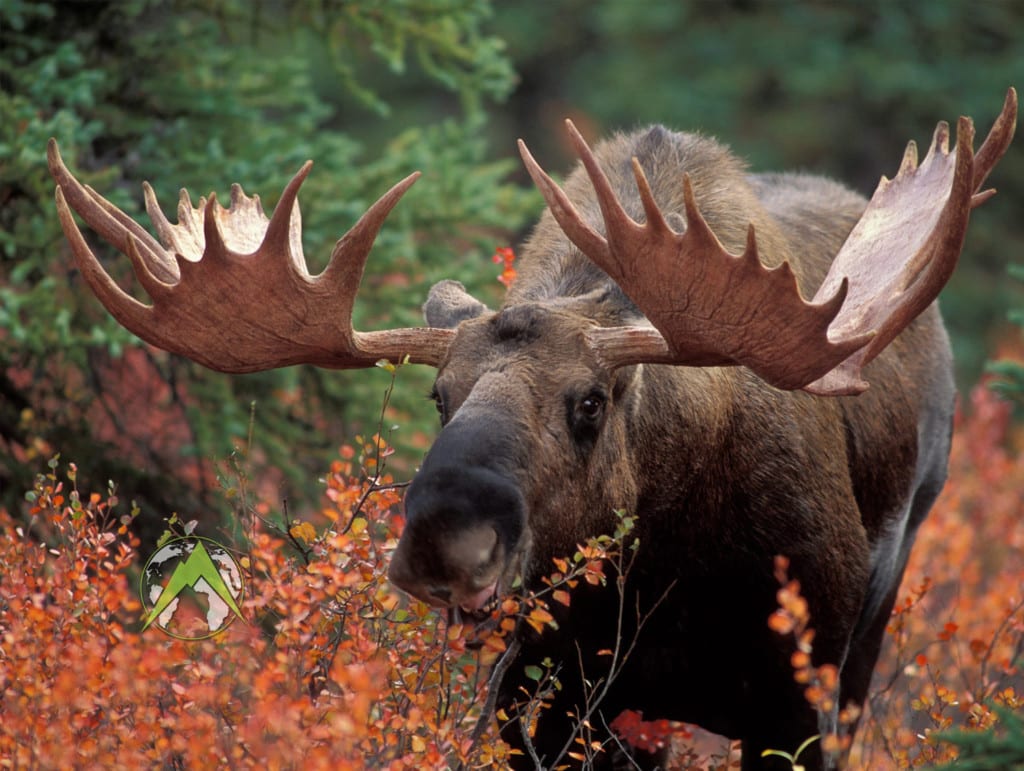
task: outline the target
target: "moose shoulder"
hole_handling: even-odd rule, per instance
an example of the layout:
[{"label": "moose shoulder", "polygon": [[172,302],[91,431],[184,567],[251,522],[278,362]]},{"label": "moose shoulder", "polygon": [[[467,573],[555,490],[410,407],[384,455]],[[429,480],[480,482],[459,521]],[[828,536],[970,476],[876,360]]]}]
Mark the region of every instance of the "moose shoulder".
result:
[{"label": "moose shoulder", "polygon": [[[615,530],[618,510],[632,513],[640,548],[620,595],[615,583],[578,590],[553,631],[521,629],[498,690],[504,737],[522,750],[516,762],[529,768],[567,763],[576,717],[584,713],[589,684],[609,676],[606,650],[625,640],[633,649],[589,722],[604,727],[625,709],[696,724],[743,741],[743,768],[772,768],[762,749],[787,749],[836,726],[837,709],[820,716],[808,703],[790,667],[791,645],[767,627],[775,602],[774,557],[785,554],[808,602],[814,629],[814,664],[832,663],[840,669],[840,703],[863,703],[914,534],[945,481],[954,393],[948,342],[934,300],[956,265],[971,209],[990,195],[980,188],[1013,137],[1017,97],[1011,88],[999,119],[975,156],[971,121],[961,118],[952,154],[944,123],[920,166],[911,147],[894,180],[884,180],[870,202],[831,181],[804,175],[749,174],[728,150],[713,140],[654,127],[601,142],[593,150],[569,127],[583,164],[559,188],[522,147],[525,163],[550,206],[521,252],[521,270],[502,307],[492,312],[453,281],[435,285],[424,307],[428,327],[365,333],[351,329],[352,303],[374,235],[413,177],[389,190],[339,243],[323,275],[307,275],[293,206],[307,166],[290,183],[270,220],[237,188],[229,210],[204,201],[179,207],[180,224],[170,225],[147,192],[147,206],[162,243],[71,176],[50,144],[59,213],[84,277],[112,314],[145,340],[223,371],[250,371],[303,362],[329,367],[366,367],[380,358],[409,359],[439,368],[434,393],[444,426],[406,496],[407,525],[389,568],[393,582],[417,597],[477,618],[519,578],[531,590],[584,539]],[[153,305],[135,302],[105,274],[77,229],[69,204],[102,236],[130,256]],[[532,738],[516,713],[528,666],[547,659],[557,667],[561,688],[537,719]],[[810,768],[829,763],[814,744],[800,759]],[[245,284],[258,296],[223,302]],[[596,763],[615,764],[610,748]]]}]

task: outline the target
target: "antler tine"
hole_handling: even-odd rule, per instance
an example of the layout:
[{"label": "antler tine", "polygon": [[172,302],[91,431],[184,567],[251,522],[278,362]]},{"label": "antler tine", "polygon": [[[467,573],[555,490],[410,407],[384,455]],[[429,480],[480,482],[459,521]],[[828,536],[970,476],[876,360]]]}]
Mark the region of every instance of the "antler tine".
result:
[{"label": "antler tine", "polygon": [[[301,216],[298,204],[298,192],[313,167],[313,161],[306,161],[296,174],[291,179],[282,192],[266,230],[263,241],[272,253],[285,255],[296,270],[305,276],[309,276],[307,264],[303,256],[301,241]],[[248,199],[242,190],[241,185],[232,185],[232,212],[248,204],[256,218],[265,218],[258,195]]]},{"label": "antler tine", "polygon": [[[606,250],[594,256],[587,254],[617,282],[624,278],[629,268],[620,258],[626,256],[621,248],[632,238],[636,238],[644,228],[629,216],[621,205],[611,184],[590,148],[572,121],[566,118],[565,125],[570,139],[592,184],[605,225]],[[646,193],[648,199],[653,199],[645,178],[642,183],[638,182],[642,196]],[[660,213],[651,227],[656,230],[663,223]],[[651,200],[644,205],[657,209]],[[634,158],[634,169],[640,168]]]},{"label": "antler tine", "polygon": [[518,147],[526,168],[545,200],[552,215],[565,233],[586,255],[600,264],[601,260],[609,258],[607,243],[601,235],[586,223],[570,199],[565,193],[538,164],[522,139],[518,139]]},{"label": "antler tine", "polygon": [[1010,88],[1002,110],[976,158],[973,151],[974,127],[970,118],[959,118],[955,156],[950,153],[948,145],[949,127],[943,122],[937,126],[931,147],[921,165],[904,163],[892,181],[883,178],[865,211],[830,267],[817,295],[830,292],[839,281],[848,278],[852,287],[848,299],[828,330],[832,339],[874,331],[874,339],[824,378],[807,386],[808,391],[821,394],[848,393],[857,390],[851,385],[860,381],[860,370],[879,354],[905,327],[934,301],[953,273],[962,248],[971,209],[991,196],[976,192],[1012,140],[1016,114],[1016,92]]},{"label": "antler tine", "polygon": [[[645,214],[645,220],[648,227],[661,232],[670,232],[671,228],[657,204],[645,174],[637,158],[633,157],[631,162],[641,201]],[[690,197],[692,197],[692,186],[688,174],[684,174],[684,187],[689,190]]]},{"label": "antler tine", "polygon": [[1006,152],[1015,132],[1018,102],[1016,88],[1010,87],[1007,92],[1001,112],[985,140],[975,155],[974,164],[973,188],[976,194],[974,206],[981,203],[993,194],[978,193],[991,171]]},{"label": "antler tine", "polygon": [[396,184],[377,200],[360,218],[356,223],[335,245],[328,265],[323,274],[324,281],[336,287],[342,297],[353,298],[360,284],[370,250],[385,219],[404,194],[420,177],[418,170]]},{"label": "antler tine", "polygon": [[[183,229],[180,224],[177,228],[173,227],[163,213],[158,204],[154,191],[148,182],[143,182],[144,202],[147,213],[156,230],[161,241],[168,246],[169,250],[178,254],[192,253],[201,256],[202,248],[201,243],[193,239],[188,245],[182,244],[181,237]],[[165,265],[161,260],[153,267],[159,266],[158,271],[162,274],[160,279],[169,284],[176,283],[179,277],[176,263]],[[187,201],[187,211],[192,212],[191,202],[187,200],[187,192],[182,189],[181,194],[186,200],[181,202],[179,209],[180,214]],[[184,218],[179,214],[179,220]]]},{"label": "antler tine", "polygon": [[[382,196],[336,245],[329,266],[320,276],[310,277],[301,249],[301,222],[296,195],[312,165],[306,163],[286,186],[270,221],[263,212],[258,197],[247,197],[238,185],[232,187],[231,206],[225,210],[212,194],[194,209],[184,190],[179,201],[179,223],[173,226],[161,212],[150,187],[145,186],[146,206],[166,248],[111,203],[79,183],[64,166],[53,139],[49,150],[51,171],[58,184],[55,196],[61,222],[83,275],[99,299],[122,324],[145,341],[219,371],[241,373],[305,363],[331,368],[371,367],[380,359],[437,365],[444,356],[454,331],[424,328],[361,333],[352,328],[351,313],[365,261],[384,219],[419,174],[411,175]],[[106,273],[86,243],[71,213],[72,207],[107,241],[129,256],[152,303],[149,307],[126,294]]]},{"label": "antler tine", "polygon": [[[801,298],[793,272],[786,263],[770,270],[760,262],[753,230],[749,231],[746,251],[735,257],[723,247],[701,214],[691,180],[684,178],[685,234],[673,231],[655,200],[640,163],[633,159],[634,175],[647,222],[641,225],[627,215],[596,156],[569,121],[567,125],[601,210],[607,235],[603,237],[585,221],[562,190],[543,172],[521,144],[526,165],[567,237],[618,284],[660,334],[629,328],[594,329],[589,339],[610,367],[649,361],[700,366],[744,364],[780,388],[798,388],[820,377],[872,338],[870,334],[831,343],[825,331],[843,302],[845,287],[837,287],[827,301],[808,303]],[[794,362],[793,351],[813,350],[816,355]],[[771,335],[757,331],[771,328]]]},{"label": "antler tine", "polygon": [[140,226],[120,210],[89,187],[81,184],[69,171],[63,161],[56,140],[52,138],[48,141],[47,154],[49,170],[60,188],[65,192],[62,198],[67,206],[74,209],[100,235],[119,250],[125,251],[128,233],[134,236],[146,258],[153,263],[160,263],[162,250],[157,242]]},{"label": "antler tine", "polygon": [[55,191],[55,201],[60,222],[65,235],[68,240],[80,271],[94,293],[113,316],[124,326],[130,330],[145,328],[151,321],[152,309],[136,300],[121,289],[105,271],[81,235],[65,196],[63,187],[58,186]]}]

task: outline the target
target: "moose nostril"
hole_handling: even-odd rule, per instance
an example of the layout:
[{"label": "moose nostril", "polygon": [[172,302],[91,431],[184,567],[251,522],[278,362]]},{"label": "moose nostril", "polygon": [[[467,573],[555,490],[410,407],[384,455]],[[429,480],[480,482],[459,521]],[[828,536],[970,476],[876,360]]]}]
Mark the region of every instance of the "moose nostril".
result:
[{"label": "moose nostril", "polygon": [[431,596],[447,604],[450,603],[452,593],[450,588],[444,587],[430,587],[428,590]]}]

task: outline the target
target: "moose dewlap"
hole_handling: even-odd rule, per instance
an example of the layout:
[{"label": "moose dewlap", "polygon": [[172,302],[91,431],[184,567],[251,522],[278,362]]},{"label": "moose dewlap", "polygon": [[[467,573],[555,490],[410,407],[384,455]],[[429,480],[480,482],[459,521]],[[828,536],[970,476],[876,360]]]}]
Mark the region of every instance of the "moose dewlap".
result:
[{"label": "moose dewlap", "polygon": [[[524,161],[549,206],[522,249],[518,276],[500,309],[490,310],[453,281],[436,285],[424,306],[428,327],[359,333],[351,325],[352,307],[372,240],[416,174],[387,191],[341,240],[323,274],[310,277],[302,254],[296,201],[308,164],[288,184],[270,220],[236,185],[226,210],[211,196],[196,207],[183,195],[177,224],[168,223],[147,185],[145,201],[159,240],[69,173],[52,141],[49,154],[61,222],[84,278],[109,311],[143,340],[221,371],[246,372],[301,363],[337,368],[369,367],[381,358],[436,366],[434,394],[443,427],[406,495],[407,525],[389,566],[392,581],[417,598],[480,616],[520,578],[525,590],[540,589],[555,560],[572,554],[588,537],[614,532],[621,510],[633,517],[640,550],[625,580],[577,587],[569,606],[555,605],[558,627],[540,633],[521,623],[496,694],[503,732],[522,768],[580,764],[568,754],[583,720],[600,735],[622,710],[693,723],[743,741],[743,769],[767,768],[780,761],[763,749],[794,749],[814,734],[835,730],[840,705],[863,703],[914,534],[945,481],[954,395],[949,344],[934,300],[955,267],[972,209],[992,195],[982,184],[1012,140],[1017,96],[1012,88],[990,134],[975,154],[971,120],[960,118],[953,151],[942,123],[923,162],[911,142],[894,179],[882,181],[870,202],[830,180],[799,174],[752,174],[718,141],[656,127],[614,137],[590,148],[570,123],[568,131],[583,163],[559,186],[521,146]],[[775,555],[784,555],[802,587],[814,629],[813,662],[838,668],[839,703],[819,715],[793,678],[791,642],[767,626],[776,602]],[[135,301],[104,272],[76,225],[72,211],[129,258],[152,304]],[[517,706],[537,685],[530,676],[545,659],[556,667],[560,686],[530,732]],[[814,743],[800,757],[808,769],[832,763]],[[626,748],[599,752],[594,763],[615,766]],[[659,760],[636,752],[635,764],[653,766]]]}]

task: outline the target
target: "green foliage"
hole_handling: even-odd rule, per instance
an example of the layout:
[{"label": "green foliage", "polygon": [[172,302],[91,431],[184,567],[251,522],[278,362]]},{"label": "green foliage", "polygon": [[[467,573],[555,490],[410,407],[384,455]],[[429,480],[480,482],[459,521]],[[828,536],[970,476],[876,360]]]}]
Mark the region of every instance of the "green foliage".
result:
[{"label": "green foliage", "polygon": [[[490,15],[490,3],[479,0],[386,0],[374,4],[374,10],[355,4],[327,0],[292,12],[294,18],[302,21],[307,33],[307,43],[322,49],[337,83],[368,108],[382,115],[390,115],[393,106],[365,83],[375,83],[367,65],[378,60],[385,64],[390,74],[407,76],[407,59],[411,56],[425,78],[436,81],[457,94],[466,113],[477,116],[483,108],[482,97],[501,99],[507,95],[512,79],[512,70],[500,38],[481,35],[480,26]],[[351,51],[363,52],[354,58]]]},{"label": "green foliage", "polygon": [[942,765],[940,769],[955,769],[959,771],[990,771],[994,769],[1017,769],[1024,768],[1024,712],[994,704],[993,708],[999,717],[999,725],[984,732],[972,731],[954,731],[941,734],[940,738],[960,748],[960,755],[954,762]]},{"label": "green foliage", "polygon": [[[55,135],[71,170],[134,217],[141,213],[141,180],[150,179],[165,211],[172,215],[178,186],[224,195],[233,180],[260,194],[269,211],[289,176],[309,157],[318,163],[302,194],[305,248],[312,270],[323,268],[332,245],[380,193],[416,168],[425,174],[390,218],[374,249],[356,312],[363,328],[419,324],[419,305],[433,279],[466,271],[477,276],[476,289],[494,281],[486,259],[536,202],[505,182],[512,161],[486,161],[484,101],[505,97],[513,82],[501,41],[480,31],[490,6],[476,0],[410,0],[368,4],[322,2],[287,11],[283,6],[230,0],[214,3],[105,0],[91,3],[4,2],[0,6],[0,354],[6,366],[0,373],[0,465],[0,505],[14,506],[18,491],[32,484],[25,463],[56,448],[75,458],[89,477],[123,479],[123,492],[160,517],[174,510],[217,508],[207,463],[239,448],[281,485],[278,495],[306,499],[343,438],[374,422],[385,380],[378,374],[337,375],[303,368],[230,378],[142,347],[95,302],[75,272],[56,217],[45,159],[46,140]],[[393,101],[404,99],[403,88],[441,106],[413,121],[383,120]],[[394,402],[402,423],[415,412],[424,422],[429,412],[412,407],[412,393],[428,391],[429,371],[407,375],[412,384]],[[127,287],[134,285],[127,260],[92,238],[107,269]],[[160,412],[183,419],[185,434],[163,441],[151,421]],[[452,231],[470,221],[474,235],[455,243]],[[415,424],[395,441],[408,447],[411,435],[432,430]],[[126,392],[144,402],[134,414],[125,404]]]},{"label": "green foliage", "polygon": [[[992,384],[993,389],[1016,403],[1018,407],[1024,408],[1024,363],[1018,360],[1004,359],[999,359],[988,363],[988,371],[999,378]],[[1024,330],[1024,303],[1020,303],[1017,308],[1009,311],[1008,317],[1011,322]],[[1024,265],[1016,264],[1009,266],[1008,271],[1011,277],[1020,281],[1024,281]]]}]

